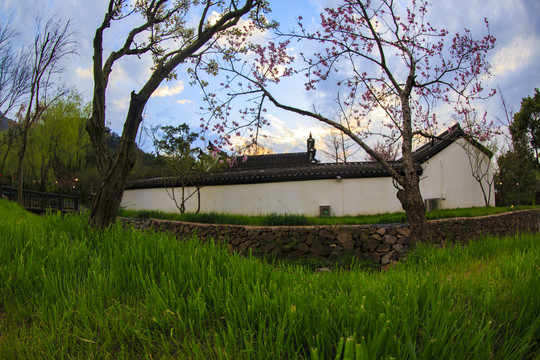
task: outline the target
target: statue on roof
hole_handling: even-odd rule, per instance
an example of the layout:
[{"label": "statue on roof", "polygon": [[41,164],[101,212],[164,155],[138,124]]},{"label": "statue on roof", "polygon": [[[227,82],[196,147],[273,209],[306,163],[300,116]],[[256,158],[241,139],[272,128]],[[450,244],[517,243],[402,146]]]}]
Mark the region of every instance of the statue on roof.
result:
[{"label": "statue on roof", "polygon": [[309,137],[307,140],[307,151],[309,158],[309,162],[312,163],[318,162],[319,161],[315,159],[316,152],[315,145],[315,141],[312,136],[312,134],[310,131]]}]

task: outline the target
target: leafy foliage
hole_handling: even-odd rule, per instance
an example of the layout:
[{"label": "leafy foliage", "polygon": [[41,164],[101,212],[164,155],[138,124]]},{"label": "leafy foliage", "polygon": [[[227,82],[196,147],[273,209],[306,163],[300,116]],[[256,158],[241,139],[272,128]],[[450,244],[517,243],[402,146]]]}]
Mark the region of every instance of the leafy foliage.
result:
[{"label": "leafy foliage", "polygon": [[539,155],[540,149],[540,93],[538,89],[536,89],[533,97],[529,96],[521,101],[521,110],[514,115],[514,119],[510,127],[510,131],[515,145],[524,147],[525,149],[529,149],[534,155],[536,162],[536,166],[540,171],[540,159]]},{"label": "leafy foliage", "polygon": [[[198,147],[192,147],[193,142],[199,137],[197,133],[191,132],[189,126],[185,123],[175,127],[171,126],[165,126],[153,129],[154,137],[154,144],[156,151],[158,161],[162,163],[165,171],[162,175],[173,175],[180,185],[180,196],[178,197],[173,187],[167,191],[171,199],[182,214],[186,211],[186,204],[191,197],[197,196],[197,213],[200,208],[200,191],[204,179],[209,175],[221,167],[220,164],[221,159],[219,154],[206,154]],[[162,131],[162,136],[158,138],[155,134],[159,131]],[[189,187],[194,188],[190,193]]]},{"label": "leafy foliage", "polygon": [[537,188],[540,181],[538,177],[538,171],[534,166],[534,160],[529,151],[519,145],[512,150],[509,150],[497,159],[499,169],[496,179],[497,189],[503,205],[510,205],[533,204],[535,200],[534,197],[534,192]]},{"label": "leafy foliage", "polygon": [[[99,175],[88,135],[85,129],[90,110],[90,105],[84,102],[80,94],[74,91],[60,98],[43,112],[41,118],[28,138],[27,154],[25,158],[25,166],[24,189],[53,192],[78,195],[84,204],[89,204],[92,193],[95,193],[99,184]],[[20,144],[21,133],[19,124],[12,122],[7,130],[0,133],[0,183],[7,186],[15,186],[15,175],[17,171],[18,161],[16,149]],[[145,153],[141,149],[136,149],[137,165],[132,175],[141,176],[150,176],[154,173],[162,173],[153,156]],[[107,127],[106,136],[109,150],[114,153],[119,145],[120,137]]]},{"label": "leafy foliage", "polygon": [[540,142],[540,93],[536,88],[534,97],[527,97],[522,100],[520,111],[514,115],[512,122],[509,126],[512,142],[512,147],[498,158],[498,165],[499,169],[496,182],[498,192],[501,199],[501,203],[506,205],[517,204],[530,204],[537,203],[538,199],[534,191],[540,190],[540,162],[539,158]]}]

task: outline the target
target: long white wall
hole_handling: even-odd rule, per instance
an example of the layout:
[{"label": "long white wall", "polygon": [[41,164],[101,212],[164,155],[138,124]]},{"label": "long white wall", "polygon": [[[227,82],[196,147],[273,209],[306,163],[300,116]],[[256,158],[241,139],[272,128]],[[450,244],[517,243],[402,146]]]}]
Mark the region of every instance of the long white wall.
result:
[{"label": "long white wall", "polygon": [[[212,211],[237,214],[256,215],[275,213],[282,213],[303,214],[311,216],[319,216],[319,206],[330,205],[333,216],[401,211],[401,207],[396,197],[396,191],[389,178],[368,178],[366,179],[337,179],[239,185],[210,186],[201,188],[201,212],[208,212]],[[139,210],[157,210],[169,212],[177,211],[176,207],[165,188],[125,190],[122,206],[128,209]],[[195,211],[197,206],[196,195],[187,201],[186,211],[191,212]],[[181,189],[176,189],[175,193],[179,194]],[[187,191],[195,191],[191,188]]]},{"label": "long white wall", "polygon": [[[311,216],[319,216],[319,206],[331,205],[332,216],[368,214],[403,211],[396,197],[396,191],[390,178],[363,178],[359,179],[335,179],[239,185],[209,186],[201,188],[201,212],[214,212],[254,215],[277,213],[303,214]],[[424,163],[424,172],[420,185],[423,198],[443,198],[443,208],[451,208],[478,206],[484,206],[484,201],[479,184],[472,176],[468,158],[466,154],[458,144],[452,144],[433,158]],[[128,209],[139,210],[157,210],[169,212],[178,212],[177,208],[169,195],[172,190],[163,188],[125,190],[122,206]],[[197,198],[195,194],[186,204],[186,211],[193,212],[197,209]],[[178,198],[181,191],[178,187],[174,192]],[[193,192],[195,188],[187,188],[186,194]],[[495,198],[492,193],[492,205]]]}]

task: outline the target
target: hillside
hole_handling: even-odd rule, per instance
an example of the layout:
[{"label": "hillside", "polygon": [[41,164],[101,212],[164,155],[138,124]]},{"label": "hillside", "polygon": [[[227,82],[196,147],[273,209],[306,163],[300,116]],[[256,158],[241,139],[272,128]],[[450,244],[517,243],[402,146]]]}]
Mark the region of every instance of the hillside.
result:
[{"label": "hillside", "polygon": [[4,115],[1,111],[0,113],[0,132],[2,132],[8,129],[10,124],[13,123],[14,123],[14,121],[6,117],[4,117]]}]

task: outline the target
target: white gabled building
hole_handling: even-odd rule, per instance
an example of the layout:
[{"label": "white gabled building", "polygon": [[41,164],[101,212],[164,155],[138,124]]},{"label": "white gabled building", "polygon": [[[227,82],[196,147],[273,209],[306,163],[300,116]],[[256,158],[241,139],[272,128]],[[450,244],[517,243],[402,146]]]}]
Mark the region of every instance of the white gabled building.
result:
[{"label": "white gabled building", "polygon": [[[299,153],[249,156],[246,162],[239,162],[232,168],[212,174],[204,182],[201,192],[201,212],[214,212],[251,215],[258,215],[275,213],[300,214],[316,216],[329,211],[332,216],[370,214],[402,211],[392,179],[380,164],[373,162],[359,162],[343,164],[324,164],[316,161],[314,142],[310,135],[307,152]],[[466,137],[459,126],[455,125],[432,141],[416,150],[413,155],[422,173],[420,187],[428,208],[457,208],[477,206],[485,206],[484,196],[477,180],[473,177],[468,152],[473,152],[487,159],[492,155],[477,142]],[[125,209],[177,212],[175,204],[168,194],[173,187],[179,192],[177,181],[173,178],[138,179],[129,183],[124,194],[122,205]],[[186,211],[191,212],[197,210],[197,196],[193,196],[186,202]],[[395,168],[399,171],[401,162],[395,161]],[[494,194],[491,188],[491,205],[494,205]],[[193,192],[196,188],[190,187],[186,191]]]}]

